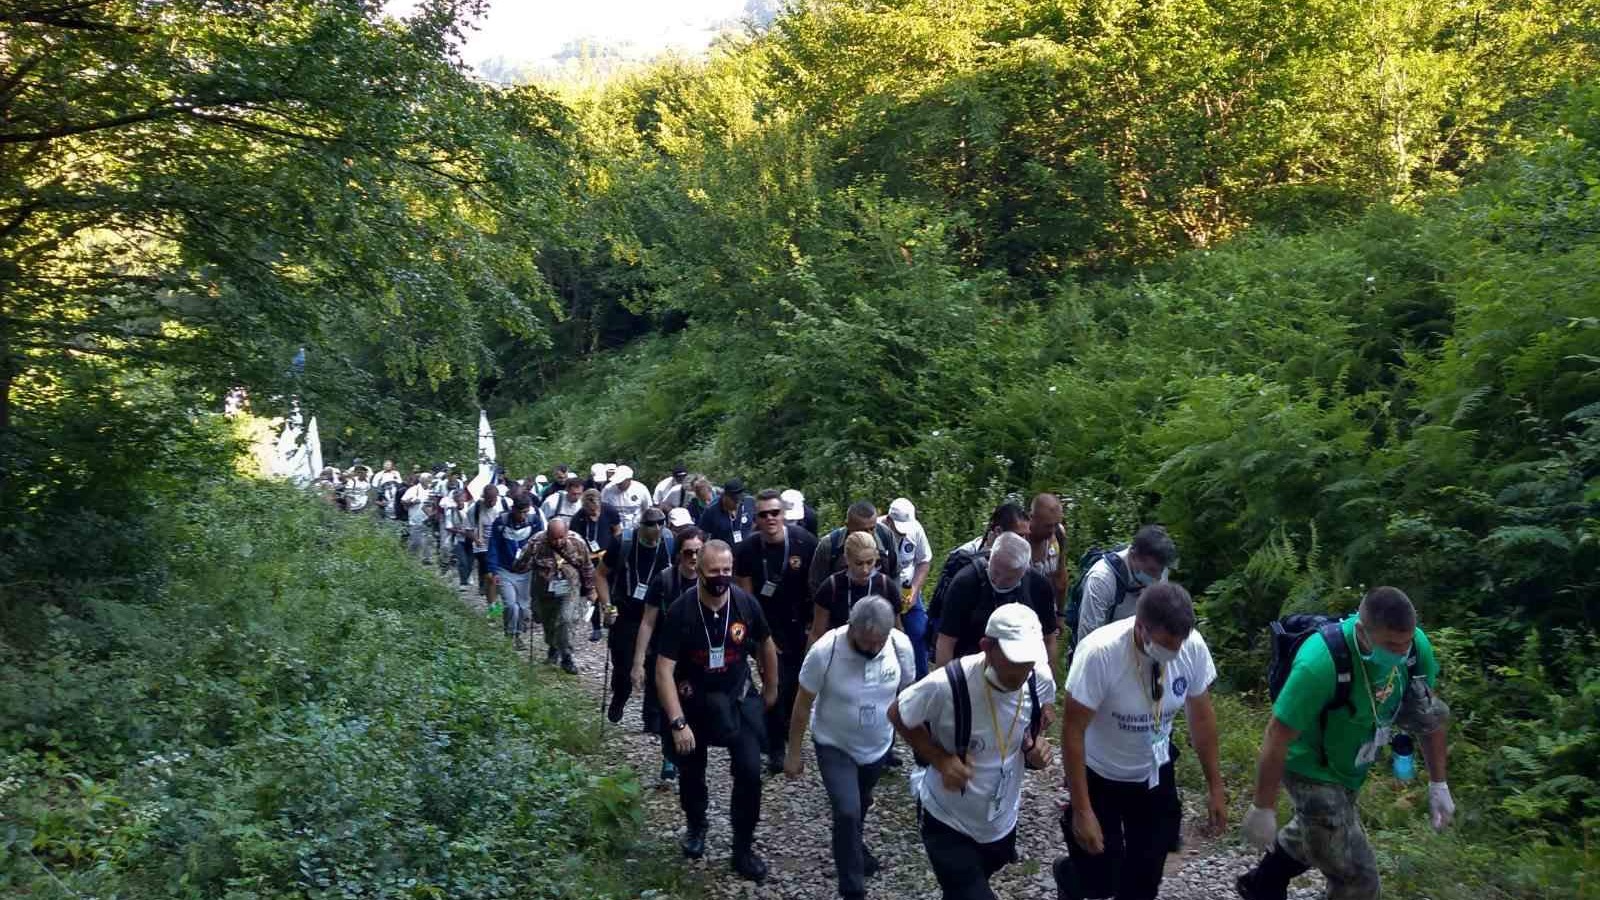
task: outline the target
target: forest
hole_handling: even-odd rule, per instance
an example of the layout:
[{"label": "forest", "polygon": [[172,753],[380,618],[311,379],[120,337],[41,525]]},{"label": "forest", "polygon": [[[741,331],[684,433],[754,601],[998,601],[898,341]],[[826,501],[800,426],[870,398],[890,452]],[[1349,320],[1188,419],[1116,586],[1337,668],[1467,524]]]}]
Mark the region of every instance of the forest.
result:
[{"label": "forest", "polygon": [[[1348,612],[1368,585],[1397,584],[1412,596],[1445,670],[1461,828],[1428,837],[1411,794],[1373,786],[1364,802],[1394,897],[1591,897],[1600,885],[1600,58],[1597,0],[794,0],[769,24],[726,34],[705,58],[666,57],[593,83],[500,86],[475,79],[458,49],[483,0],[427,0],[399,19],[374,1],[12,0],[0,9],[0,495],[10,513],[0,551],[0,888],[24,896],[320,897],[357,882],[364,896],[498,896],[515,873],[490,857],[495,840],[537,841],[565,816],[588,823],[535,896],[627,896],[607,861],[637,825],[633,782],[582,777],[584,738],[559,723],[560,692],[487,671],[472,642],[373,541],[236,472],[243,440],[219,415],[225,393],[243,385],[260,415],[282,415],[291,396],[321,417],[328,456],[471,457],[477,408],[488,409],[513,473],[614,458],[654,474],[679,461],[762,485],[799,485],[831,521],[855,498],[913,497],[938,554],[975,534],[997,501],[1048,489],[1067,497],[1071,549],[1124,540],[1143,521],[1170,528],[1227,692],[1241,767],[1260,738],[1270,619],[1292,611]],[[549,776],[506,789],[478,765],[488,753],[523,754]],[[431,683],[427,702],[409,706],[356,659]],[[290,803],[280,785],[307,773],[296,746],[337,770]],[[347,846],[316,836],[345,822]]]}]

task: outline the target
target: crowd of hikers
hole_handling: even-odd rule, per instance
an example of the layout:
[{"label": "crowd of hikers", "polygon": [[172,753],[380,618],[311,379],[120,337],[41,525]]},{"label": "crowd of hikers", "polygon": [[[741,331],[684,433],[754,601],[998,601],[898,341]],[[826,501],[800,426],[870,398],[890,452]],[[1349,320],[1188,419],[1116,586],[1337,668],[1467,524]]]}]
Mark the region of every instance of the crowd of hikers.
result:
[{"label": "crowd of hikers", "polygon": [[[452,464],[404,474],[387,460],[375,474],[364,465],[325,471],[314,487],[340,508],[397,522],[408,550],[499,606],[506,637],[527,653],[536,621],[550,664],[575,675],[574,640],[608,641],[611,674],[606,717],[615,724],[638,693],[646,731],[661,737],[661,786],[676,785],[685,823],[680,846],[690,859],[704,856],[708,827],[707,750],[725,749],[731,770],[732,870],[759,883],[768,871],[753,845],[761,811],[763,772],[804,777],[802,747],[808,731],[832,815],[832,847],[841,898],[863,898],[879,866],[862,837],[875,786],[886,768],[903,766],[895,741],[910,749],[909,779],[928,859],[946,899],[991,898],[990,877],[1015,861],[1023,769],[1047,769],[1055,755],[1047,735],[1058,734],[1067,800],[1060,820],[1066,851],[1051,867],[1060,897],[1152,900],[1159,892],[1166,857],[1182,843],[1172,724],[1181,710],[1205,783],[1207,829],[1220,835],[1229,820],[1210,691],[1218,675],[1186,588],[1168,579],[1179,552],[1163,527],[1146,524],[1123,546],[1084,549],[1071,567],[1060,499],[1048,493],[995,508],[983,533],[947,552],[940,566],[910,499],[851,503],[842,526],[819,532],[818,514],[797,488],[751,491],[736,477],[719,485],[678,465],[651,489],[626,465],[596,463],[585,476],[564,465],[532,478],[464,477]],[[1453,819],[1438,661],[1405,592],[1379,586],[1346,618],[1298,614],[1272,623],[1271,712],[1242,835],[1266,855],[1233,885],[1243,900],[1285,900],[1290,880],[1313,867],[1325,874],[1331,900],[1372,900],[1381,892],[1376,860],[1356,807],[1361,787],[1386,752],[1397,778],[1413,778],[1415,749],[1424,757],[1432,825],[1443,830]],[[1276,810],[1280,785],[1287,791],[1294,815],[1280,828]]]}]

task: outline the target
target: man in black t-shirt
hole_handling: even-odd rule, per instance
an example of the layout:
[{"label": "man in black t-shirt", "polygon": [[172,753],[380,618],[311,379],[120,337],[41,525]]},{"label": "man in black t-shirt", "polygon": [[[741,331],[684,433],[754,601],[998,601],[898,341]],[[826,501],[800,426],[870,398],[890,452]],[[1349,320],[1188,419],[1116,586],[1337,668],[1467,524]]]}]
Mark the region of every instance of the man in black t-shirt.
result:
[{"label": "man in black t-shirt", "polygon": [[607,708],[607,719],[615,724],[619,722],[632,690],[631,669],[638,630],[644,614],[645,603],[651,580],[659,573],[673,567],[672,546],[664,532],[666,514],[658,508],[649,506],[642,512],[638,529],[627,530],[613,538],[597,567],[596,585],[600,604],[616,609],[616,618],[611,624],[608,642],[612,672],[611,686],[612,696]]},{"label": "man in black t-shirt", "polygon": [[659,628],[674,600],[697,587],[699,555],[704,543],[702,533],[692,525],[676,530],[674,563],[655,575],[650,582],[643,604],[642,615],[635,641],[634,652],[629,676],[632,687],[641,693],[643,704],[643,731],[661,736],[663,764],[659,776],[661,787],[677,779],[677,771],[672,755],[671,733],[663,717],[658,693],[652,683],[647,683],[647,674],[655,671],[659,642]]},{"label": "man in black t-shirt", "polygon": [[994,540],[986,566],[980,559],[962,569],[951,581],[947,588],[936,647],[935,665],[942,666],[948,661],[979,652],[988,618],[996,608],[1007,603],[1023,603],[1035,612],[1042,625],[1052,672],[1058,672],[1059,648],[1053,637],[1059,626],[1053,588],[1047,578],[1031,568],[1031,547],[1025,538],[1006,531]]},{"label": "man in black t-shirt", "polygon": [[[701,552],[699,585],[673,602],[662,620],[655,677],[657,689],[672,738],[674,758],[680,774],[680,803],[688,825],[681,845],[686,856],[697,859],[704,854],[708,803],[705,775],[708,744],[728,748],[733,785],[730,808],[733,842],[732,866],[740,876],[758,882],[764,880],[768,866],[753,850],[754,831],[760,816],[761,788],[760,746],[763,727],[761,707],[770,710],[778,699],[777,651],[760,605],[747,593],[733,586],[733,552],[725,541],[710,540]],[[759,700],[750,695],[749,659],[757,658],[763,686]]]},{"label": "man in black t-shirt", "polygon": [[804,658],[811,615],[811,599],[806,564],[816,552],[816,539],[799,526],[786,524],[780,492],[773,490],[761,491],[755,502],[756,533],[735,550],[735,575],[739,588],[758,598],[772,632],[779,655],[779,699],[767,716],[768,752],[768,771],[776,775],[783,770],[790,716],[798,690],[799,671]]}]

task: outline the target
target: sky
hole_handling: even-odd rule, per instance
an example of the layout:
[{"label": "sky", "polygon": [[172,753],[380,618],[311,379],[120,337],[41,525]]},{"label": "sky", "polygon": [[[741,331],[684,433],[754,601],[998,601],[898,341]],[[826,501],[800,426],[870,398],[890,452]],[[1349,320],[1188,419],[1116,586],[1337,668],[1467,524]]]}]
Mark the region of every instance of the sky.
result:
[{"label": "sky", "polygon": [[[477,23],[477,31],[470,32],[462,57],[471,66],[501,56],[511,63],[543,61],[570,40],[591,37],[601,44],[632,42],[648,57],[670,48],[696,52],[706,49],[713,36],[711,24],[739,17],[744,11],[744,0],[490,0],[487,16]],[[388,7],[391,12],[402,12],[412,4],[403,0],[393,0]]]}]

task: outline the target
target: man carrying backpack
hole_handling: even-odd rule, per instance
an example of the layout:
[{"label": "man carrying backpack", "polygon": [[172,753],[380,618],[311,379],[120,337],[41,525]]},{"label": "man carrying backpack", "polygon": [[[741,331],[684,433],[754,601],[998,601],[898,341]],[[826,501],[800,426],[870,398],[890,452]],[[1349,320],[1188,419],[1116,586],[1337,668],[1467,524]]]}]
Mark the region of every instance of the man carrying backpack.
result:
[{"label": "man carrying backpack", "polygon": [[906,688],[889,708],[888,717],[898,733],[930,766],[913,779],[913,792],[919,800],[921,837],[945,900],[994,900],[988,879],[1016,858],[1016,833],[1024,768],[1045,769],[1051,756],[1047,741],[1039,734],[1055,693],[1040,621],[1032,609],[1016,602],[999,606],[986,622],[980,652],[949,662],[943,674],[934,674]]},{"label": "man carrying backpack", "polygon": [[652,580],[657,574],[672,568],[674,549],[673,535],[664,533],[665,512],[654,506],[643,509],[638,529],[628,529],[614,539],[610,548],[598,563],[596,583],[599,605],[614,607],[618,613],[608,635],[608,648],[611,655],[611,699],[607,708],[607,718],[614,724],[619,722],[632,690],[631,672],[633,667],[635,643],[645,607],[644,603]]},{"label": "man carrying backpack", "polygon": [[813,594],[829,576],[844,569],[846,564],[844,549],[845,540],[850,533],[865,532],[872,534],[878,545],[878,563],[880,570],[891,582],[895,593],[899,592],[899,577],[893,532],[888,526],[878,522],[878,511],[869,501],[857,501],[847,509],[845,526],[834,529],[819,539],[809,567],[809,592]]},{"label": "man carrying backpack", "polygon": [[1220,773],[1216,720],[1209,691],[1217,671],[1203,637],[1194,630],[1195,614],[1189,593],[1177,584],[1161,584],[1142,592],[1135,617],[1102,628],[1077,646],[1068,675],[1061,736],[1065,781],[1072,798],[1061,821],[1070,856],[1058,859],[1053,870],[1062,900],[1115,897],[1119,900],[1154,900],[1159,891],[1167,851],[1177,842],[1182,811],[1176,786],[1170,730],[1180,710],[1184,711],[1208,786],[1209,826],[1217,834],[1225,827],[1227,800]]},{"label": "man carrying backpack", "polygon": [[930,655],[934,653],[949,585],[957,575],[969,568],[972,560],[979,555],[986,556],[993,542],[1000,534],[1008,531],[1026,537],[1029,531],[1028,514],[1017,502],[1008,501],[998,505],[991,515],[984,533],[970,541],[951,550],[947,555],[927,606],[927,642]]},{"label": "man carrying backpack", "polygon": [[1061,501],[1054,493],[1040,493],[1033,498],[1030,508],[1028,537],[1032,550],[1032,567],[1051,582],[1058,610],[1063,610],[1068,596],[1068,573],[1066,558],[1066,536],[1063,524],[1064,512]]},{"label": "man carrying backpack", "polygon": [[945,598],[935,656],[935,665],[978,651],[990,614],[1001,605],[1016,602],[1028,606],[1040,620],[1046,638],[1049,664],[1052,672],[1059,666],[1059,649],[1054,637],[1058,619],[1052,589],[1046,578],[1030,568],[1031,548],[1023,537],[1007,532],[996,537],[987,559],[975,557],[967,567],[952,580]]},{"label": "man carrying backpack", "polygon": [[1075,641],[1080,643],[1097,628],[1133,616],[1140,592],[1149,585],[1166,581],[1168,570],[1178,560],[1177,548],[1165,529],[1158,525],[1146,525],[1139,529],[1130,545],[1107,551],[1092,547],[1080,561],[1080,582],[1072,588],[1066,614]]},{"label": "man carrying backpack", "polygon": [[[1290,880],[1313,866],[1326,875],[1330,900],[1376,900],[1380,892],[1379,872],[1355,804],[1371,767],[1397,729],[1420,736],[1430,780],[1428,795],[1433,828],[1440,831],[1451,823],[1456,809],[1446,781],[1448,755],[1445,726],[1450,710],[1434,690],[1440,668],[1428,639],[1418,625],[1410,598],[1394,587],[1377,587],[1364,596],[1357,615],[1338,622],[1321,617],[1288,617],[1274,627],[1273,710],[1260,753],[1253,806],[1241,826],[1245,839],[1269,852],[1257,867],[1236,880],[1236,889],[1244,900],[1284,900]],[[1276,801],[1280,780],[1288,791],[1296,814],[1282,830],[1277,827]],[[1292,661],[1283,675],[1284,656]]]}]

